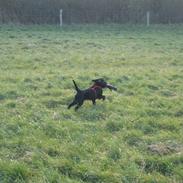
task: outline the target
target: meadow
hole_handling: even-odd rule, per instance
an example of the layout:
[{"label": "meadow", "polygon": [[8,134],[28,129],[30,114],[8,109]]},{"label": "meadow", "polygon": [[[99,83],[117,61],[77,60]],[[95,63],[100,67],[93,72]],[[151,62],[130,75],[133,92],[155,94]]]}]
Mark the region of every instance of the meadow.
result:
[{"label": "meadow", "polygon": [[[0,25],[0,183],[6,183],[90,183],[183,183],[183,177],[183,51],[183,25],[155,25],[148,27],[140,25],[72,25],[61,28],[54,26],[24,26]],[[97,105],[93,106],[91,102],[87,102],[76,112],[72,109],[68,111],[67,106],[72,100],[75,93],[72,78],[76,81],[79,87],[83,89],[88,87],[92,84],[91,80],[101,76],[118,88],[117,92],[105,89],[106,101],[97,101]]]}]

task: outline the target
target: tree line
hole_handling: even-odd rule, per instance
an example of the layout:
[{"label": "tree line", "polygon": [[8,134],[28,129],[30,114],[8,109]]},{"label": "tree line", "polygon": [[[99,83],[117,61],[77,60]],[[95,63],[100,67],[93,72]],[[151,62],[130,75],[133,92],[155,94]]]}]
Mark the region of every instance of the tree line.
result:
[{"label": "tree line", "polygon": [[55,24],[59,23],[59,10],[63,8],[63,21],[68,24],[73,23],[144,23],[146,19],[146,12],[150,11],[152,23],[183,23],[183,0],[0,0],[0,23],[9,23],[38,24]]}]

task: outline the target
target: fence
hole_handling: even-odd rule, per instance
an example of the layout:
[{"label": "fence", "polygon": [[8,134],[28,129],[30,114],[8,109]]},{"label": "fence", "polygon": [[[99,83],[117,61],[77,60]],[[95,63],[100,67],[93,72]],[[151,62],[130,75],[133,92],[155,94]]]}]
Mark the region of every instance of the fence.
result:
[{"label": "fence", "polygon": [[145,12],[150,11],[150,19],[151,23],[183,23],[183,0],[136,0],[138,1],[130,0],[66,0],[28,0],[0,0],[0,23],[6,23],[11,22],[15,23],[32,24],[57,24],[61,24],[60,19],[59,13],[60,9],[63,9],[62,19],[65,24],[78,23],[146,23],[147,17]]}]

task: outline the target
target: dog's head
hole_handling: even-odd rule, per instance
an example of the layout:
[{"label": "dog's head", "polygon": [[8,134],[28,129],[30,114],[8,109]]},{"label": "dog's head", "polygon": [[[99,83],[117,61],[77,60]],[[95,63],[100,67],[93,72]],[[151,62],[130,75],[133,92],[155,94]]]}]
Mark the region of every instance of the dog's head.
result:
[{"label": "dog's head", "polygon": [[92,80],[95,84],[103,88],[105,88],[107,86],[107,82],[105,82],[103,78],[98,78],[100,79],[96,79]]},{"label": "dog's head", "polygon": [[117,88],[113,86],[112,85],[107,83],[103,78],[98,78],[100,79],[96,79],[92,80],[95,84],[103,88],[109,88],[111,90],[115,90],[116,92]]}]

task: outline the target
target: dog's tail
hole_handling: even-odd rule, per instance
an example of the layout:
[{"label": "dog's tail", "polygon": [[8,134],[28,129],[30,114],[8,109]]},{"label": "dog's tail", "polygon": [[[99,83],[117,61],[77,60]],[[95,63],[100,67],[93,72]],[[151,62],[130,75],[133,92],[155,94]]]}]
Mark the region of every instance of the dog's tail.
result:
[{"label": "dog's tail", "polygon": [[77,92],[81,91],[80,90],[77,85],[75,81],[73,80],[74,85]]}]

